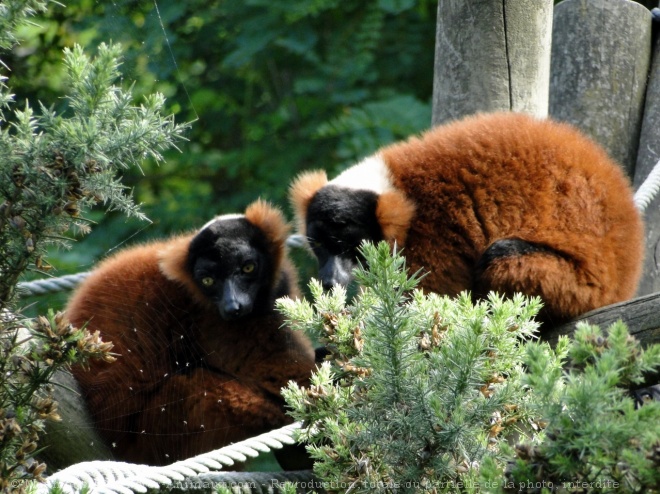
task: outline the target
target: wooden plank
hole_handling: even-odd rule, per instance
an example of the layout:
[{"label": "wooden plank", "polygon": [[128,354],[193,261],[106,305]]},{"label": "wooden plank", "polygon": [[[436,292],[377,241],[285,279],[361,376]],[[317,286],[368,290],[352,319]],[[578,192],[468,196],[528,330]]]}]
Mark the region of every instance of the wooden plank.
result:
[{"label": "wooden plank", "polygon": [[547,116],[550,66],[550,40],[552,28],[552,0],[439,0],[438,5],[433,103],[433,126],[478,112],[509,110],[527,112],[541,117]]},{"label": "wooden plank", "polygon": [[654,343],[660,343],[660,292],[635,298],[631,300],[611,305],[589,312],[570,322],[553,328],[541,328],[542,339],[554,345],[561,335],[571,335],[575,330],[576,324],[583,321],[597,325],[604,330],[613,323],[620,320],[627,324],[630,332],[635,337],[645,346]]},{"label": "wooden plank", "polygon": [[630,0],[564,0],[555,7],[553,32],[549,111],[551,116],[559,120],[569,122],[579,127],[607,149],[632,178],[635,164],[641,126],[646,82],[651,58],[651,12],[643,6]]}]

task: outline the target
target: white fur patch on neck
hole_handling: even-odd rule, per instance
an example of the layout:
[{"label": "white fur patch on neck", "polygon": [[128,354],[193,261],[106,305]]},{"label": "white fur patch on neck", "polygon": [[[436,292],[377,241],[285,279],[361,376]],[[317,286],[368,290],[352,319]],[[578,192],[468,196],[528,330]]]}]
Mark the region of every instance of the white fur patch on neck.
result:
[{"label": "white fur patch on neck", "polygon": [[350,167],[328,183],[330,184],[351,189],[371,191],[380,194],[392,190],[393,188],[388,168],[380,154],[375,154]]},{"label": "white fur patch on neck", "polygon": [[242,214],[224,214],[226,215],[221,215],[217,216],[209,221],[204,225],[201,227],[199,231],[201,231],[218,221],[224,221],[228,220],[244,218],[245,216]]}]

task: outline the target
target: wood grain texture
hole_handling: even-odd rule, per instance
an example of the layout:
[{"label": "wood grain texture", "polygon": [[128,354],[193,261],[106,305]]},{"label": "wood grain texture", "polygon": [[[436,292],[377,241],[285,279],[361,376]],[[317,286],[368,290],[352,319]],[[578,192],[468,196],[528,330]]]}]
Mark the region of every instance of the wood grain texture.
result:
[{"label": "wood grain texture", "polygon": [[[654,45],[654,57],[651,67],[647,89],[643,120],[635,170],[634,183],[636,188],[642,184],[652,170],[660,160],[660,36],[657,36]],[[660,194],[658,194],[646,208],[644,218],[646,227],[645,240],[645,259],[642,278],[638,292],[639,296],[660,291]]]},{"label": "wood grain texture", "polygon": [[552,53],[549,112],[552,117],[574,124],[606,148],[615,160],[623,166],[629,177],[633,176],[639,140],[646,84],[651,56],[651,12],[643,6],[628,0],[565,0],[555,7],[552,40]]},{"label": "wood grain texture", "polygon": [[479,112],[510,110],[528,113],[542,117],[547,115],[548,103],[552,14],[552,0],[472,0],[468,1],[439,0],[438,5],[433,103],[433,126]]},{"label": "wood grain texture", "polygon": [[567,323],[551,328],[542,328],[543,335],[542,339],[554,345],[561,335],[572,335],[576,328],[576,324],[583,321],[600,326],[604,330],[613,323],[620,320],[627,324],[630,332],[634,336],[645,346],[654,343],[660,343],[660,292],[635,298],[629,301],[613,304],[587,313]]}]

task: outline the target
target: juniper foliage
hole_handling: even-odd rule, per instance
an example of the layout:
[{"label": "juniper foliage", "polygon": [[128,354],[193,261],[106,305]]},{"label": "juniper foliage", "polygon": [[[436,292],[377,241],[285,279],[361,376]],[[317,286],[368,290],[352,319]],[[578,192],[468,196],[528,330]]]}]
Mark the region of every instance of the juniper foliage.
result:
[{"label": "juniper foliage", "polygon": [[420,275],[407,276],[404,259],[400,253],[391,254],[388,246],[383,242],[376,247],[366,243],[361,249],[368,267],[359,267],[356,276],[363,289],[350,304],[345,303],[345,291],[338,287],[326,295],[317,281],[310,284],[313,302],[282,300],[277,305],[292,327],[305,331],[325,344],[330,351],[328,358],[314,375],[309,388],[301,388],[292,382],[283,393],[295,419],[304,421],[308,426],[299,434],[315,461],[314,471],[331,490],[358,492],[453,492],[457,485],[476,487],[478,466],[486,455],[498,459],[503,437],[527,422],[526,393],[522,382],[524,342],[532,338],[538,326],[533,318],[540,306],[539,300],[518,296],[511,300],[492,295],[485,301],[473,303],[467,293],[453,299],[415,290]]},{"label": "juniper foliage", "polygon": [[[37,112],[29,102],[21,109],[13,109],[14,96],[6,84],[7,77],[0,75],[0,373],[0,491],[10,490],[18,486],[28,487],[27,481],[41,478],[47,466],[34,458],[46,420],[58,420],[57,404],[52,397],[51,379],[56,371],[74,363],[85,363],[90,357],[112,360],[111,345],[83,328],[73,328],[60,313],[50,313],[32,320],[22,317],[17,302],[17,283],[27,270],[46,272],[50,267],[45,257],[47,245],[68,246],[70,229],[88,232],[90,222],[82,216],[85,210],[98,204],[136,216],[142,216],[118,177],[122,169],[138,165],[145,157],[162,160],[161,152],[182,140],[186,125],[175,124],[172,117],[162,115],[164,99],[160,94],[148,95],[140,105],[134,105],[132,92],[117,85],[121,55],[120,46],[102,44],[94,58],[89,58],[79,45],[64,51],[64,62],[68,76],[67,111],[58,115],[39,102]],[[16,41],[14,29],[31,15],[44,10],[48,1],[10,0],[0,3],[0,49],[10,49]]]},{"label": "juniper foliage", "polygon": [[185,126],[175,124],[173,117],[161,115],[165,99],[160,93],[149,96],[138,106],[132,104],[133,95],[114,83],[119,78],[121,46],[101,44],[96,58],[90,59],[79,46],[64,51],[64,63],[67,69],[69,93],[66,97],[70,108],[68,114],[56,114],[41,104],[39,114],[28,104],[21,110],[14,110],[11,119],[5,115],[12,99],[4,82],[0,84],[3,105],[0,109],[0,221],[0,310],[9,307],[14,298],[17,280],[28,268],[49,269],[44,257],[47,245],[67,246],[69,242],[64,235],[72,226],[84,233],[89,230],[88,221],[81,216],[81,211],[100,203],[110,210],[117,209],[129,215],[143,217],[118,177],[121,170],[139,164],[145,157],[162,160],[161,151],[174,145],[182,138]]},{"label": "juniper foliage", "polygon": [[299,434],[315,461],[314,470],[325,488],[338,492],[614,492],[660,492],[660,403],[651,401],[637,408],[628,392],[660,368],[660,344],[642,349],[621,322],[610,326],[605,337],[599,328],[581,323],[572,339],[561,338],[555,348],[534,340],[539,300],[516,296],[509,300],[491,294],[488,299],[474,304],[466,292],[455,299],[415,291],[418,275],[406,276],[404,258],[384,245],[362,247],[367,266],[356,273],[363,290],[349,304],[341,287],[324,294],[319,282],[311,281],[312,303],[283,299],[277,304],[291,326],[323,342],[330,352],[305,389],[291,383],[284,393],[294,418],[307,425]]},{"label": "juniper foliage", "polygon": [[572,341],[564,338],[552,351],[547,344],[532,343],[528,345],[525,360],[528,369],[522,381],[530,388],[531,411],[546,428],[536,441],[523,441],[508,450],[509,462],[504,472],[492,462],[486,462],[482,472],[483,484],[492,487],[489,492],[557,492],[565,493],[600,492],[658,493],[660,489],[660,402],[650,401],[637,408],[628,390],[639,385],[649,373],[660,369],[660,345],[651,345],[645,349],[631,336],[623,323],[619,322],[609,327],[605,337],[599,328],[584,323],[579,326]]},{"label": "juniper foliage", "polygon": [[0,49],[7,50],[13,47],[19,41],[16,37],[16,28],[27,21],[29,17],[46,10],[49,0],[16,0],[4,2],[0,5]]}]

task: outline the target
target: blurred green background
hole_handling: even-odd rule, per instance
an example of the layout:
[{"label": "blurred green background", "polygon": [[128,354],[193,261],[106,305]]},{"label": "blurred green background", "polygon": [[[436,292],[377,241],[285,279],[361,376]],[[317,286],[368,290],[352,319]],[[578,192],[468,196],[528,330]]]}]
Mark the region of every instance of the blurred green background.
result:
[{"label": "blurred green background", "polygon": [[240,211],[259,196],[279,205],[291,217],[286,195],[290,180],[303,169],[326,168],[331,173],[387,143],[424,129],[430,126],[436,2],[425,0],[312,0],[110,1],[83,0],[62,6],[52,3],[47,15],[19,32],[22,43],[3,59],[11,70],[9,84],[20,108],[28,98],[34,107],[37,100],[63,110],[62,49],[77,42],[91,55],[100,42],[120,42],[124,48],[123,85],[133,85],[136,97],[158,91],[166,94],[169,110],[179,122],[195,121],[180,152],[168,152],[165,163],[144,162],[141,169],[126,170],[123,180],[153,224],[126,219],[118,214],[86,213],[97,222],[91,234],[78,240],[69,252],[52,252],[49,258],[57,275],[87,270],[116,248],[200,226],[217,214]]}]

